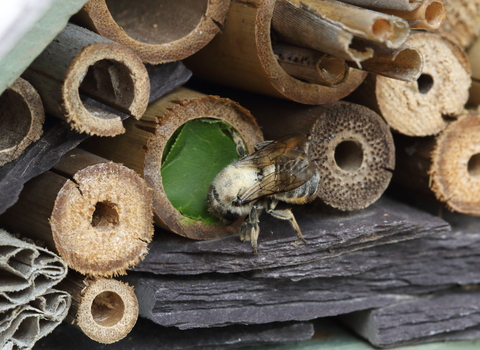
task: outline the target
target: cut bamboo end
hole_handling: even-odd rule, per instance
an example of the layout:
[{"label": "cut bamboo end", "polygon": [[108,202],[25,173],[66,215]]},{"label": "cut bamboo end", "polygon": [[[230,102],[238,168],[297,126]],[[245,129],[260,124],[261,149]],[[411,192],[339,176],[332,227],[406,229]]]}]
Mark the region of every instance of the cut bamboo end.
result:
[{"label": "cut bamboo end", "polygon": [[443,1],[437,0],[424,0],[419,7],[412,11],[408,11],[382,10],[382,12],[397,16],[407,20],[411,29],[427,29],[429,30],[438,29],[446,18],[446,10]]},{"label": "cut bamboo end", "polygon": [[317,196],[324,202],[330,206],[346,211],[361,209],[367,207],[379,199],[389,184],[395,164],[395,155],[393,139],[389,129],[385,122],[374,112],[363,106],[346,103],[339,103],[329,109],[322,115],[318,117],[312,128],[313,139],[309,147],[309,156],[317,166],[321,176],[321,181]]},{"label": "cut bamboo end", "polygon": [[[108,276],[124,274],[128,268],[135,265],[146,255],[148,250],[147,245],[151,240],[153,234],[152,217],[152,194],[142,178],[132,170],[116,163],[102,163],[86,167],[75,173],[72,180],[67,180],[58,193],[50,219],[51,228],[56,249],[71,268],[83,274],[93,276]],[[72,157],[76,155],[71,153],[66,155]]]},{"label": "cut bamboo end", "polygon": [[66,280],[61,282],[60,287],[72,296],[72,307],[70,308],[67,320],[76,325],[91,339],[104,344],[110,344],[118,341],[124,338],[131,330],[134,326],[138,318],[138,301],[132,287],[122,282],[112,279],[99,278],[97,279],[87,279],[76,274],[69,274]]},{"label": "cut bamboo end", "polygon": [[473,108],[478,108],[480,105],[480,59],[479,61],[480,53],[480,39],[477,39],[468,50],[468,58],[472,71],[472,84],[470,88],[469,97],[469,105]]},{"label": "cut bamboo end", "polygon": [[[227,227],[217,220],[211,223],[210,217],[205,218],[203,209],[207,210],[206,198],[209,186],[217,173],[212,173],[212,164],[202,160],[217,149],[210,147],[209,149],[199,148],[201,153],[194,157],[189,165],[174,179],[172,187],[166,188],[163,164],[169,153],[170,145],[173,144],[181,130],[188,122],[205,120],[207,124],[217,120],[223,122],[242,138],[249,152],[253,152],[253,146],[263,140],[261,132],[250,112],[233,101],[229,99],[206,95],[184,88],[180,88],[152,103],[140,121],[130,120],[126,123],[127,132],[113,139],[95,138],[82,145],[87,149],[109,159],[125,164],[143,175],[147,184],[153,190],[155,221],[160,226],[185,237],[201,240],[213,239],[236,232],[241,224],[240,219]],[[174,204],[167,194],[171,188],[182,188],[190,183],[196,187],[190,191],[196,195],[190,198],[202,207],[197,211],[186,213],[185,206],[189,204],[182,202],[183,196]],[[238,159],[234,142],[230,139],[233,150],[233,157],[227,160],[225,166]],[[189,181],[188,178],[192,173],[202,178],[211,178],[211,181],[202,181],[203,185],[199,186],[199,178]],[[218,156],[222,156],[228,150],[222,150]],[[192,132],[192,142],[197,142]],[[231,132],[222,133],[224,137]]]},{"label": "cut bamboo end", "polygon": [[83,28],[69,24],[52,42],[32,64],[23,75],[39,92],[46,110],[56,116],[67,120],[76,131],[101,136],[114,136],[125,132],[120,116],[97,106],[99,102],[120,112],[131,115],[138,119],[145,111],[148,104],[150,85],[147,70],[135,53],[122,45],[113,42]]},{"label": "cut bamboo end", "polygon": [[478,136],[480,133],[480,115],[478,113],[464,116],[453,122],[439,135],[436,141],[436,145],[432,153],[432,158],[430,172],[431,187],[438,199],[446,204],[450,209],[464,214],[480,216],[480,141]]},{"label": "cut bamboo end", "polygon": [[357,90],[365,104],[380,113],[386,120],[391,127],[406,135],[413,136],[424,136],[437,134],[447,126],[446,117],[454,117],[461,115],[468,98],[468,90],[471,83],[470,68],[465,54],[459,47],[435,34],[424,32],[418,32],[411,35],[406,44],[418,49],[424,58],[422,73],[416,82],[405,82],[378,76],[370,76],[365,83],[364,88]]},{"label": "cut bamboo end", "polygon": [[74,17],[76,21],[105,37],[126,46],[135,52],[145,63],[158,64],[181,60],[193,54],[205,46],[222,28],[230,2],[229,0],[175,0],[165,1],[153,0],[138,2],[134,2],[126,0],[89,0],[78,16]]},{"label": "cut bamboo end", "polygon": [[45,117],[43,106],[40,97],[33,87],[28,82],[21,78],[17,78],[15,82],[0,95],[0,166],[1,166],[19,157],[28,146],[39,139],[43,132],[42,128]]},{"label": "cut bamboo end", "polygon": [[473,43],[480,33],[480,0],[443,0],[446,11],[446,19],[436,31],[437,32],[444,37],[454,42],[464,49],[467,49]]},{"label": "cut bamboo end", "polygon": [[272,21],[276,0],[255,0],[248,3],[252,6],[247,6],[242,2],[232,2],[226,20],[228,24],[207,46],[185,61],[187,65],[196,76],[225,85],[272,96],[287,99],[306,104],[316,105],[336,101],[346,96],[356,89],[366,77],[366,72],[353,69],[349,70],[347,79],[343,82],[331,87],[306,82],[289,75],[280,65],[272,48],[271,33]]}]

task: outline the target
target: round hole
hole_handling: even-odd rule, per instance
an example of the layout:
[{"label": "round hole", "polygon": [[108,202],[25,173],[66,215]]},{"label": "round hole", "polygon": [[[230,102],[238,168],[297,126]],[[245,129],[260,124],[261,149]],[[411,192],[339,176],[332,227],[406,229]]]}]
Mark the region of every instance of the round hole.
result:
[{"label": "round hole", "polygon": [[95,205],[95,209],[92,218],[91,222],[92,226],[97,229],[104,230],[111,229],[119,224],[119,216],[115,204],[108,201],[102,201],[104,202],[99,202]]},{"label": "round hole", "polygon": [[440,2],[432,2],[425,10],[425,18],[428,24],[432,26],[436,26],[440,24],[444,17],[444,5]]},{"label": "round hole", "polygon": [[93,318],[95,322],[101,326],[108,327],[116,326],[115,325],[122,320],[125,311],[125,307],[124,303],[122,299],[117,293],[110,291],[104,291],[95,297],[92,303],[91,308],[91,313]]},{"label": "round hole", "polygon": [[132,38],[140,42],[151,44],[162,44],[174,41],[183,38],[195,29],[202,19],[206,12],[209,0],[144,0],[140,1],[122,0],[106,0],[107,7],[116,23]]},{"label": "round hole", "polygon": [[21,143],[21,142],[28,134],[32,120],[30,111],[27,104],[19,94],[14,91],[7,89],[0,95],[0,106],[2,107],[0,110],[0,150],[9,149]]},{"label": "round hole", "polygon": [[477,153],[471,157],[468,163],[468,172],[470,176],[476,178],[480,178],[480,153]]},{"label": "round hole", "polygon": [[430,91],[433,86],[434,81],[432,76],[428,74],[421,74],[419,78],[417,79],[418,89],[421,94],[426,94]]},{"label": "round hole", "polygon": [[359,169],[362,164],[363,160],[363,153],[362,148],[360,144],[354,141],[344,141],[338,144],[335,150],[335,160],[339,168],[345,171],[350,172],[354,172]]},{"label": "round hole", "polygon": [[392,27],[389,21],[385,19],[378,19],[373,23],[372,27],[372,31],[374,35],[380,38],[386,38],[390,35]]},{"label": "round hole", "polygon": [[[87,72],[80,85],[80,93],[119,111],[129,114],[129,109],[134,99],[134,83],[130,74],[130,70],[126,66],[119,62],[112,60],[103,59],[96,62],[88,68]],[[118,118],[115,114],[113,117]]]},{"label": "round hole", "polygon": [[345,61],[336,57],[330,56],[326,56],[320,60],[318,69],[319,68],[325,77],[334,84],[338,83],[344,80],[348,72],[348,67],[345,62]]}]

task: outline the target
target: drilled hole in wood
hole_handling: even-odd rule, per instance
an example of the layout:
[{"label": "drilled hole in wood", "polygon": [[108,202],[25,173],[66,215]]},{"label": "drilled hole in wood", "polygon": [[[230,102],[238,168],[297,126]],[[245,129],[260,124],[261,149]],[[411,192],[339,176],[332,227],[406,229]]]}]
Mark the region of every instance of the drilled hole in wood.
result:
[{"label": "drilled hole in wood", "polygon": [[343,141],[337,145],[334,156],[338,167],[345,171],[350,172],[354,172],[358,170],[362,164],[363,160],[363,151],[361,146],[358,142],[352,141]]},{"label": "drilled hole in wood", "polygon": [[372,27],[372,31],[374,35],[380,38],[387,38],[390,34],[392,29],[392,25],[391,24],[388,20],[384,19],[378,19],[373,23]]},{"label": "drilled hole in wood", "polygon": [[471,157],[468,163],[468,172],[470,176],[476,178],[480,178],[480,153],[477,153]]},{"label": "drilled hole in wood", "polygon": [[116,293],[111,291],[104,291],[95,297],[92,303],[91,308],[91,314],[95,322],[100,325],[106,327],[110,327],[114,326],[121,321],[124,315],[125,310],[125,306],[123,301],[121,297]]},{"label": "drilled hole in wood", "polygon": [[417,80],[418,89],[421,94],[427,94],[431,89],[433,87],[434,81],[432,76],[428,74],[421,74],[419,78]]},{"label": "drilled hole in wood", "polygon": [[14,91],[6,89],[0,97],[0,151],[11,148],[19,144],[28,134],[32,121],[31,113],[26,102],[24,100],[21,95]]},{"label": "drilled hole in wood", "polygon": [[140,1],[122,0],[106,0],[107,7],[116,23],[132,38],[140,42],[151,44],[162,44],[177,40],[187,35],[195,29],[205,15],[207,8],[208,0],[144,0]]},{"label": "drilled hole in wood", "polygon": [[115,204],[108,201],[102,201],[104,202],[99,202],[95,205],[95,209],[93,214],[91,223],[93,227],[100,230],[111,229],[119,224],[119,216]]},{"label": "drilled hole in wood", "polygon": [[134,99],[134,84],[128,67],[121,63],[113,60],[104,59],[96,62],[88,68],[86,75],[80,85],[79,89],[82,94],[87,96],[110,107],[127,114]]},{"label": "drilled hole in wood", "polygon": [[432,2],[425,10],[425,18],[428,24],[432,26],[436,26],[440,24],[444,17],[444,5],[440,2]]}]

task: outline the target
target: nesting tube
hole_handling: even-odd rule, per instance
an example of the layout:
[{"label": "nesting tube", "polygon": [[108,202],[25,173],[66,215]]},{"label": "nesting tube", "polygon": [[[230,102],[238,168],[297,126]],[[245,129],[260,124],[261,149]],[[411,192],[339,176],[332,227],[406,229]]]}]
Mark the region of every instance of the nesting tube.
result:
[{"label": "nesting tube", "polygon": [[418,193],[434,193],[436,198],[451,210],[470,215],[480,216],[480,142],[478,137],[480,130],[480,116],[477,112],[459,117],[454,121],[437,137],[419,138],[398,138],[397,156],[404,166],[395,170],[394,182],[404,187],[412,189]]},{"label": "nesting tube", "polygon": [[78,149],[74,149],[62,157],[59,163],[51,170],[27,182],[16,204],[11,207],[0,217],[0,221],[13,232],[20,232],[26,236],[45,241],[48,247],[58,252],[70,268],[87,275],[96,276],[110,276],[125,273],[126,269],[138,263],[147,254],[147,244],[151,241],[153,230],[152,195],[144,180],[131,169]]},{"label": "nesting tube", "polygon": [[232,2],[226,20],[227,25],[212,41],[196,54],[186,59],[184,63],[198,76],[225,85],[276,97],[287,99],[306,104],[319,104],[336,101],[350,94],[365,79],[366,73],[355,69],[350,69],[347,78],[342,82],[333,86],[327,86],[310,83],[294,77],[287,73],[280,65],[272,47],[272,22],[276,0],[255,0],[250,2],[247,7],[244,2]]},{"label": "nesting tube", "polygon": [[446,18],[446,13],[445,6],[443,1],[437,0],[424,0],[419,7],[411,11],[387,10],[382,10],[382,12],[397,16],[407,20],[411,29],[425,29],[429,30],[438,29]]},{"label": "nesting tube", "polygon": [[261,126],[266,139],[276,139],[283,135],[291,133],[299,133],[312,135],[308,151],[308,156],[316,165],[321,177],[317,195],[320,200],[332,207],[345,211],[357,210],[367,207],[378,199],[386,189],[390,181],[395,164],[395,149],[391,133],[387,125],[378,114],[363,106],[345,102],[337,102],[321,106],[304,106],[286,101],[270,99],[261,101],[249,98],[252,103],[243,102],[252,112]]},{"label": "nesting tube", "polygon": [[17,78],[15,82],[0,95],[0,166],[13,160],[19,157],[28,146],[39,139],[43,132],[42,128],[45,117],[43,106],[40,97],[34,88],[28,82],[21,78]]},{"label": "nesting tube", "polygon": [[90,0],[84,6],[80,13],[74,16],[74,20],[103,36],[121,44],[136,52],[143,62],[151,64],[158,64],[182,60],[198,51],[208,43],[222,28],[230,2],[229,0],[152,0],[137,2],[126,0]]},{"label": "nesting tube", "polygon": [[124,283],[114,279],[98,278],[93,279],[85,277],[75,273],[70,273],[68,277],[59,284],[59,288],[66,291],[72,296],[72,303],[65,321],[71,323],[77,326],[90,338],[100,343],[109,344],[116,342],[124,338],[131,330],[135,324],[138,318],[138,301],[132,287]]},{"label": "nesting tube", "polygon": [[182,87],[152,103],[140,121],[127,120],[125,134],[112,139],[92,138],[81,146],[104,157],[123,164],[143,175],[149,187],[153,189],[155,221],[160,226],[185,237],[202,240],[216,238],[236,232],[241,224],[240,219],[227,227],[208,211],[206,201],[208,189],[215,176],[226,166],[239,158],[233,134],[239,135],[249,152],[253,152],[253,146],[263,140],[260,130],[250,112],[232,100],[203,94]]},{"label": "nesting tube", "polygon": [[472,71],[472,81],[469,93],[468,105],[472,108],[478,108],[480,105],[480,59],[479,61],[480,55],[480,40],[476,40],[473,44],[468,50],[468,58]]},{"label": "nesting tube", "polygon": [[[140,118],[146,109],[148,102],[150,90],[150,85],[147,70],[135,53],[127,48],[88,30],[69,23],[34,61],[24,73],[22,77],[32,84],[40,95],[46,111],[60,118],[67,120],[76,131],[98,136],[114,136],[124,132],[121,117],[121,113]],[[119,112],[119,114],[107,110],[103,104]]]},{"label": "nesting tube", "polygon": [[453,43],[444,39],[437,34],[425,32],[414,32],[407,41],[407,45],[414,47],[422,54],[424,62],[422,71],[417,81],[400,81],[377,75],[369,76],[362,87],[358,89],[352,97],[356,96],[354,100],[371,108],[383,116],[389,125],[400,133],[411,136],[424,136],[437,134],[445,128],[448,122],[446,117],[456,117],[462,113],[468,98],[468,91],[471,81],[470,67],[465,52]]}]

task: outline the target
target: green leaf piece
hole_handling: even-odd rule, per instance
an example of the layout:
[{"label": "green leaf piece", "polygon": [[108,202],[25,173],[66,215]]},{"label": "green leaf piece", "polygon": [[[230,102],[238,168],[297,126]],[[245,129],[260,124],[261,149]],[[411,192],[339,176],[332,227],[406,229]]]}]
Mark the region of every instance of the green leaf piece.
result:
[{"label": "green leaf piece", "polygon": [[161,168],[162,181],[167,197],[175,208],[185,217],[212,225],[222,223],[219,219],[209,213],[206,201],[208,190],[216,175],[225,167],[240,158],[236,151],[236,146],[232,138],[232,132],[236,132],[230,125],[220,120],[206,118],[190,120],[181,126],[167,143],[163,156],[163,162]]}]

